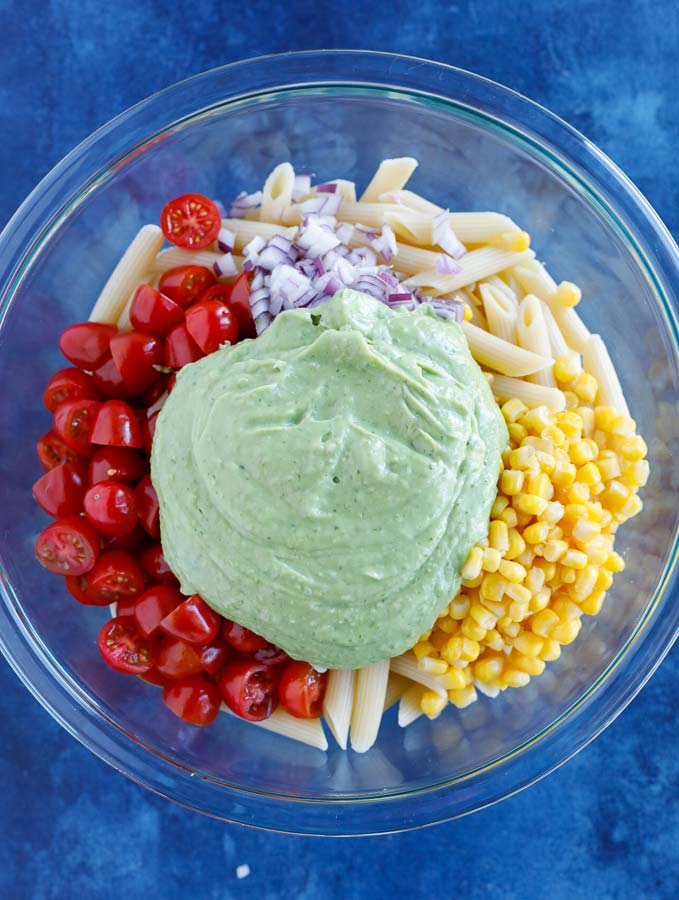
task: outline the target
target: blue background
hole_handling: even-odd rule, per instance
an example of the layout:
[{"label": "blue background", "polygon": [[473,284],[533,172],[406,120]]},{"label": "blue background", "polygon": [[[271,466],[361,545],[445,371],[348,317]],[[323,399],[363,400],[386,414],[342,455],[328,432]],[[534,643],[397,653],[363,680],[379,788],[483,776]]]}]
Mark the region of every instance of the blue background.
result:
[{"label": "blue background", "polygon": [[[140,897],[147,891],[165,897],[301,899],[456,896],[471,900],[671,898],[679,893],[679,646],[630,708],[595,743],[547,780],[498,806],[455,823],[405,835],[347,841],[269,835],[209,821],[156,798],[114,773],[63,732],[26,692],[4,662],[0,662],[0,767],[0,897],[4,900],[56,900]],[[584,132],[631,176],[677,237],[679,233],[679,91],[679,14],[675,0],[526,0],[373,2],[355,10],[340,2],[166,2],[59,0],[14,3],[0,0],[0,225],[4,223],[32,187],[69,149],[114,115],[158,89],[188,75],[239,58],[286,50],[349,46],[412,53],[459,65],[507,84],[552,109]],[[252,875],[237,881],[235,868],[248,862]]]}]

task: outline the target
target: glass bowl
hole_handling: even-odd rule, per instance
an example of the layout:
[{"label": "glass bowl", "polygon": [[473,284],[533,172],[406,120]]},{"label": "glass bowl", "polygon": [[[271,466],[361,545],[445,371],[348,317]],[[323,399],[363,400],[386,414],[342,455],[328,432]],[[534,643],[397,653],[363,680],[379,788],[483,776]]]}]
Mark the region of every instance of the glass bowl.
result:
[{"label": "glass bowl", "polygon": [[[443,821],[483,807],[522,788],[565,761],[601,731],[637,693],[667,651],[678,629],[679,609],[672,592],[677,556],[679,435],[676,297],[679,292],[679,254],[667,231],[638,191],[598,149],[553,115],[511,91],[469,73],[427,61],[378,53],[324,50],[249,60],[201,74],[155,95],[113,120],[68,155],[35,189],[0,236],[0,419],[2,423],[0,531],[2,570],[0,642],[7,659],[32,693],[69,732],[111,765],[157,793],[219,819],[288,832],[343,835],[390,832]],[[393,709],[386,717],[376,747],[364,755],[307,748],[224,715],[208,730],[186,726],[165,709],[155,688],[112,672],[99,659],[95,637],[107,611],[75,605],[60,581],[35,562],[32,543],[46,521],[29,494],[40,472],[33,445],[50,424],[40,396],[51,371],[63,365],[56,342],[63,326],[87,317],[95,297],[132,236],[143,223],[156,221],[166,199],[193,190],[227,201],[241,189],[259,189],[267,172],[282,159],[322,180],[343,176],[364,185],[382,157],[417,156],[413,188],[451,209],[503,210],[531,233],[534,247],[557,279],[569,278],[583,287],[583,318],[607,339],[633,413],[650,447],[651,479],[644,492],[645,511],[621,530],[617,545],[628,561],[599,617],[586,618],[580,638],[527,687],[399,730]]]}]

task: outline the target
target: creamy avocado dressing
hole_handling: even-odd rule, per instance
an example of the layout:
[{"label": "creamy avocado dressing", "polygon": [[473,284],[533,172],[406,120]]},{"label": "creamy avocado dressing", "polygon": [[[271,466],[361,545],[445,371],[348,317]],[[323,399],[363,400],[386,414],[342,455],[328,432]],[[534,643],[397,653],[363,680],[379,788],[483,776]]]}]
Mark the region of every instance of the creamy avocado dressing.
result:
[{"label": "creamy avocado dressing", "polygon": [[457,324],[437,317],[426,303],[415,311],[393,310],[364,294],[343,290],[321,307],[282,312],[259,338],[228,347],[182,369],[157,421],[152,454],[152,480],[159,497],[163,552],[186,594],[198,593],[216,610],[284,648],[291,656],[332,668],[354,668],[401,653],[414,644],[459,589],[461,568],[473,544],[485,535],[507,432],[500,412]]}]

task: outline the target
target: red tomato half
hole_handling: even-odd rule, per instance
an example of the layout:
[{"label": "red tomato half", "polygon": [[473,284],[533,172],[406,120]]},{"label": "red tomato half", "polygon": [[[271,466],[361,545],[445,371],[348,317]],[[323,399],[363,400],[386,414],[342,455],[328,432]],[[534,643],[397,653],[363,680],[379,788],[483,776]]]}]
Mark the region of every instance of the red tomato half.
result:
[{"label": "red tomato half", "polygon": [[75,399],[81,397],[97,400],[99,396],[91,376],[78,368],[63,368],[54,373],[48,383],[43,396],[43,401],[48,410],[53,413],[61,402],[68,399]]},{"label": "red tomato half", "polygon": [[213,641],[206,645],[199,648],[198,651],[203,668],[213,679],[217,677],[226,663],[231,657],[233,653],[232,649],[221,636],[217,636]]},{"label": "red tomato half", "polygon": [[277,646],[271,643],[267,643],[266,646],[253,652],[251,655],[254,660],[266,665],[279,665],[283,663],[289,662],[290,658],[284,650]]},{"label": "red tomato half", "polygon": [[136,496],[139,519],[141,526],[151,537],[158,538],[160,535],[160,528],[159,505],[157,495],[149,476],[145,476],[139,483],[136,488]]},{"label": "red tomato half", "polygon": [[165,373],[160,373],[158,378],[149,389],[141,394],[140,399],[142,406],[147,409],[155,404],[168,389],[169,375]]},{"label": "red tomato half", "polygon": [[100,482],[89,488],[84,497],[83,506],[88,520],[101,534],[109,536],[121,536],[127,534],[133,530],[138,521],[138,515],[135,491],[131,487],[114,481],[110,480]]},{"label": "red tomato half", "polygon": [[222,633],[224,637],[229,643],[233,647],[240,653],[250,654],[269,646],[269,642],[248,629],[229,620],[224,620],[222,627]]},{"label": "red tomato half", "polygon": [[224,343],[235,344],[238,338],[238,325],[235,317],[227,305],[221,301],[214,300],[202,300],[196,303],[187,310],[186,317],[186,327],[189,333],[204,353],[209,354],[219,349]]},{"label": "red tomato half", "polygon": [[141,479],[147,472],[147,463],[143,456],[135,450],[124,447],[103,447],[96,452],[90,461],[89,468],[89,483],[93,485],[102,481],[112,480],[129,484]]},{"label": "red tomato half", "polygon": [[196,594],[185,600],[163,619],[159,626],[165,633],[184,640],[188,643],[195,645],[204,645],[213,640],[218,634],[221,621],[221,616],[210,608],[200,596]]},{"label": "red tomato half", "polygon": [[182,640],[167,636],[163,636],[159,639],[156,660],[156,667],[161,675],[167,678],[174,679],[183,678],[201,673],[203,669],[198,649]]},{"label": "red tomato half", "polygon": [[92,376],[95,384],[100,393],[107,397],[121,399],[128,399],[135,396],[137,392],[134,386],[128,385],[123,379],[112,357],[109,355],[99,367],[94,371]]},{"label": "red tomato half", "polygon": [[95,419],[101,405],[99,401],[83,398],[77,398],[70,400],[66,400],[58,406],[53,415],[53,426],[54,430],[70,448],[80,455],[85,456],[91,454],[90,439]]},{"label": "red tomato half", "polygon": [[184,596],[174,587],[164,584],[157,584],[147,590],[139,597],[135,606],[135,620],[140,633],[146,637],[153,635],[157,632],[163,620],[184,601]]},{"label": "red tomato half", "polygon": [[245,659],[228,662],[219,676],[219,689],[226,705],[239,716],[250,721],[260,721],[269,717],[278,705],[277,686],[278,674],[276,669]]},{"label": "red tomato half", "polygon": [[163,699],[168,708],[177,716],[185,722],[199,726],[209,725],[216,719],[221,703],[221,695],[215,683],[202,676],[197,675],[166,685],[163,690]]},{"label": "red tomato half", "polygon": [[73,325],[65,329],[59,340],[59,347],[64,356],[76,366],[91,371],[95,369],[101,364],[108,353],[110,340],[117,331],[116,326],[102,323],[86,322]]},{"label": "red tomato half", "polygon": [[116,601],[116,616],[134,616],[134,612],[136,603],[136,598],[128,598]]},{"label": "red tomato half", "polygon": [[144,550],[140,555],[139,560],[142,567],[148,576],[154,581],[176,586],[178,585],[178,580],[168,565],[164,557],[161,544],[159,542],[151,545]]},{"label": "red tomato half", "polygon": [[121,400],[108,400],[101,406],[95,419],[91,435],[91,442],[97,444],[120,447],[141,448],[143,444],[140,429],[136,415],[130,406]]},{"label": "red tomato half", "polygon": [[156,366],[162,366],[164,358],[163,341],[156,336],[146,332],[133,330],[116,334],[111,340],[110,347],[113,360],[124,382],[136,394],[142,393],[148,389],[160,375]]},{"label": "red tomato half", "polygon": [[[240,338],[253,338],[257,336],[254,320],[252,316],[250,302],[250,286],[248,273],[241,273],[229,289],[229,295],[227,301],[238,322]],[[207,295],[200,299],[208,299]]]},{"label": "red tomato half", "polygon": [[92,569],[99,555],[100,549],[100,541],[99,536],[91,524],[81,516],[70,516],[55,521],[42,531],[35,542],[35,553],[40,563],[51,572],[61,575],[81,576]]},{"label": "red tomato half", "polygon": [[283,670],[278,687],[280,700],[282,704],[291,715],[301,718],[317,718],[322,715],[323,703],[327,681],[327,673],[318,673],[309,663],[298,661],[293,661]]},{"label": "red tomato half", "polygon": [[157,410],[144,420],[141,427],[142,440],[144,449],[150,458],[152,448],[152,444],[155,432],[156,424],[160,410]]},{"label": "red tomato half", "polygon": [[33,486],[33,495],[35,500],[47,514],[56,518],[79,514],[82,510],[82,504],[87,484],[87,465],[85,461],[74,461],[63,463],[44,474]]},{"label": "red tomato half", "polygon": [[80,603],[84,605],[102,606],[107,604],[97,602],[89,596],[88,591],[89,583],[88,574],[78,576],[65,576],[65,584],[70,594]]},{"label": "red tomato half", "polygon": [[104,660],[110,667],[119,672],[139,675],[150,671],[154,663],[152,648],[148,641],[141,636],[136,628],[133,619],[129,616],[115,618],[106,623],[99,633],[98,642],[99,649]]},{"label": "red tomato half", "polygon": [[160,292],[184,309],[200,297],[202,293],[217,282],[214,273],[207,267],[192,265],[185,265],[168,270],[161,276],[158,287]]},{"label": "red tomato half", "polygon": [[167,337],[165,347],[165,366],[178,369],[201,358],[205,355],[188,331],[184,323],[174,328]]},{"label": "red tomato half", "polygon": [[65,462],[69,462],[77,460],[78,456],[54,431],[50,431],[41,437],[37,443],[36,448],[38,457],[41,465],[45,471],[49,471]]},{"label": "red tomato half", "polygon": [[123,550],[127,552],[136,554],[147,544],[148,536],[140,526],[136,525],[130,532],[120,536],[102,536],[103,545],[106,550]]},{"label": "red tomato half", "polygon": [[[144,589],[144,578],[141,570],[132,556],[127,552],[119,550],[112,550],[103,553],[90,573],[86,577],[85,593],[93,605],[105,605],[115,602],[121,604],[127,601],[133,602],[140,596]],[[118,615],[124,614],[119,610]]]},{"label": "red tomato half", "polygon": [[197,250],[205,248],[214,241],[221,227],[221,218],[218,208],[211,200],[199,194],[185,194],[170,201],[164,208],[161,214],[160,225],[167,240],[177,246]]},{"label": "red tomato half", "polygon": [[176,325],[184,321],[184,314],[182,308],[174,300],[147,284],[142,284],[136,291],[130,310],[130,319],[133,326],[143,332],[149,332],[156,335],[164,336]]}]

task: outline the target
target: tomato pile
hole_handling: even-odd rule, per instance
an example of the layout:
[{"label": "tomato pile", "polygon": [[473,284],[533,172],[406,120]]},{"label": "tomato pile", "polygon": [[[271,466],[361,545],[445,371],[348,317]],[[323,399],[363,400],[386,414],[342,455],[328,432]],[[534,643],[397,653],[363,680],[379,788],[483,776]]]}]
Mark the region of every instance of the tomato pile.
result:
[{"label": "tomato pile", "polygon": [[[149,475],[149,458],[157,417],[165,396],[173,389],[176,370],[240,338],[256,336],[249,305],[249,284],[245,272],[229,285],[218,283],[210,268],[188,265],[167,271],[156,288],[140,285],[129,310],[133,330],[119,331],[116,326],[91,322],[70,325],[62,334],[58,345],[72,367],[60,369],[50,378],[43,399],[52,416],[52,429],[37,442],[37,453],[45,474],[33,485],[33,497],[54,521],[43,530],[35,542],[36,557],[49,571],[64,577],[67,590],[81,604],[96,606],[116,605],[116,614],[99,632],[98,645],[104,661],[118,672],[135,675],[161,687],[167,707],[186,722],[205,726],[214,721],[222,701],[236,714],[251,721],[266,719],[280,704],[293,715],[308,718],[321,716],[326,677],[304,662],[291,661],[285,652],[242,626],[222,618],[197,595],[184,596],[162,553],[158,500]],[[171,203],[163,212],[163,230],[172,242],[198,249],[214,239],[213,226],[189,199],[178,198],[179,213],[171,215]]]}]

